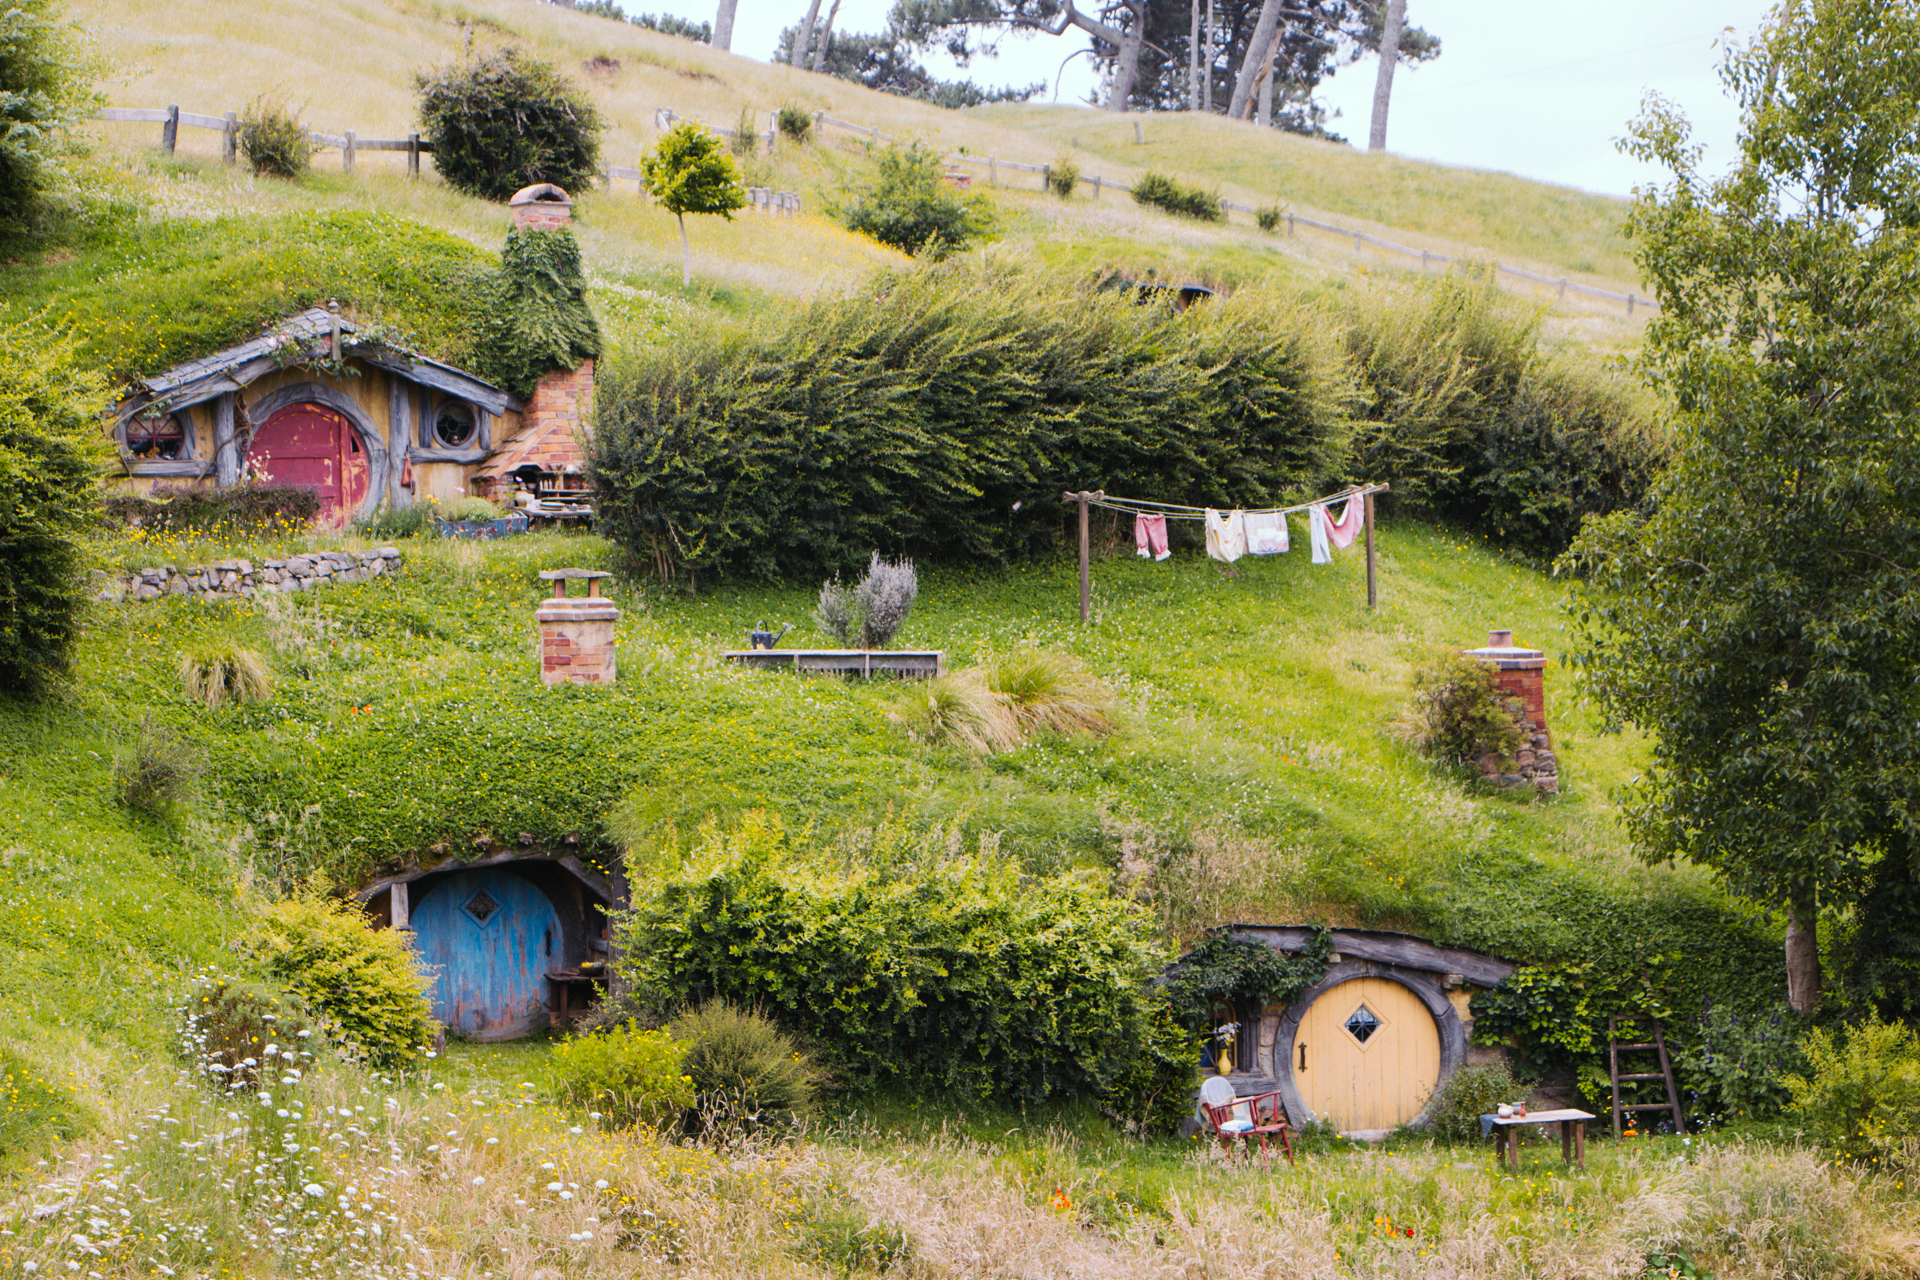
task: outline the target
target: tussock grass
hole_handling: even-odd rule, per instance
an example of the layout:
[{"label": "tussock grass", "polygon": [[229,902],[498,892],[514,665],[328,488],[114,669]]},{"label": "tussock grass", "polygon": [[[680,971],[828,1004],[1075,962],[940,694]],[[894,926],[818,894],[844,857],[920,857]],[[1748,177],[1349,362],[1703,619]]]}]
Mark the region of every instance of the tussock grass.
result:
[{"label": "tussock grass", "polygon": [[988,666],[985,676],[986,688],[1001,696],[1022,733],[1087,734],[1103,737],[1116,729],[1110,693],[1073,660],[1057,653],[1030,652],[1003,658]]},{"label": "tussock grass", "polygon": [[988,687],[976,673],[966,672],[942,676],[908,688],[898,699],[891,717],[913,737],[932,744],[950,744],[981,754],[1009,750],[1021,740],[1021,725],[1004,697]]},{"label": "tussock grass", "polygon": [[181,688],[187,699],[216,712],[228,706],[264,701],[273,696],[274,684],[271,667],[258,651],[234,644],[201,644],[183,654],[180,664]]}]

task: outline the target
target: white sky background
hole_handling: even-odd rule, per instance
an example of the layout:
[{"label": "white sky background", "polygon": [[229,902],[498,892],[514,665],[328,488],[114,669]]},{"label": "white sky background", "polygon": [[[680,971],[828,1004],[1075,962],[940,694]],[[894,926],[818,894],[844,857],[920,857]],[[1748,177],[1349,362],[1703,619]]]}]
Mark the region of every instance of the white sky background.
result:
[{"label": "white sky background", "polygon": [[[1679,103],[1707,148],[1705,168],[1716,172],[1731,158],[1737,117],[1715,74],[1726,27],[1743,40],[1756,31],[1772,0],[1408,0],[1408,21],[1442,37],[1442,55],[1419,69],[1397,69],[1387,147],[1392,153],[1457,166],[1495,170],[1605,194],[1626,195],[1635,184],[1659,178],[1614,148],[1647,90],[1656,90]],[[957,72],[933,55],[924,60],[939,76],[961,75],[986,85],[1048,82],[1047,101],[1058,74],[1060,103],[1082,105],[1096,84],[1089,58],[1074,58],[1060,76],[1061,61],[1086,44],[1085,36],[1071,31],[1060,37],[1007,37],[999,55]],[[1368,58],[1342,70],[1323,86],[1320,98],[1339,115],[1332,129],[1365,147],[1378,59]],[[806,0],[739,0],[733,44],[734,53],[767,61],[783,26],[799,24]],[[838,30],[880,30],[892,0],[842,0]],[[661,10],[711,22],[716,5],[708,0],[626,0],[628,12]]]}]

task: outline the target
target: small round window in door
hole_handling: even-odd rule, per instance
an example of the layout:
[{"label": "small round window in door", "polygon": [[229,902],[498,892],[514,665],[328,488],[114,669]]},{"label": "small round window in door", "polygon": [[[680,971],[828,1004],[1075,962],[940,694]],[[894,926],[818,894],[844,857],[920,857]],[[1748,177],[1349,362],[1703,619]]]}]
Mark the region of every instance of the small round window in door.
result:
[{"label": "small round window in door", "polygon": [[1439,1027],[1423,1002],[1411,989],[1391,979],[1367,977],[1340,983],[1324,991],[1302,1015],[1296,1031],[1290,1065],[1301,1100],[1315,1117],[1343,1132],[1391,1129],[1416,1118],[1439,1079],[1440,1043]]}]

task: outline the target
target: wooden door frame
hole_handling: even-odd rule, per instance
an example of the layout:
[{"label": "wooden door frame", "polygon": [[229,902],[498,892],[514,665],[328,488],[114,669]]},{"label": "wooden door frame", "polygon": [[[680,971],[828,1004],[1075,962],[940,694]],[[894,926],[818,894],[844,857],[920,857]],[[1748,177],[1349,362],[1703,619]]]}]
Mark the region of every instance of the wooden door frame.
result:
[{"label": "wooden door frame", "polygon": [[[1277,1029],[1267,1067],[1276,1079],[1290,1118],[1303,1122],[1309,1113],[1294,1075],[1296,1059],[1292,1048],[1302,1019],[1317,1000],[1344,983],[1365,978],[1379,978],[1397,983],[1413,993],[1433,1018],[1439,1033],[1440,1063],[1436,1086],[1466,1062],[1467,1046],[1465,1028],[1446,993],[1434,976],[1420,971],[1365,961],[1345,960],[1289,1008]],[[1432,1104],[1431,1097],[1410,1123],[1417,1124],[1424,1120]]]}]

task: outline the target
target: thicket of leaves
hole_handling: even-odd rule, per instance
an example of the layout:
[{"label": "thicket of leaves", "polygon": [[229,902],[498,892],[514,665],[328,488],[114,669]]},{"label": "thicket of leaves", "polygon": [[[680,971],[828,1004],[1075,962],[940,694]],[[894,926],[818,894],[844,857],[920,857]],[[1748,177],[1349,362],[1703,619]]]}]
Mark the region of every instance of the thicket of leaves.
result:
[{"label": "thicket of leaves", "polygon": [[980,196],[961,196],[944,183],[944,164],[939,153],[917,141],[905,149],[890,143],[877,157],[876,182],[853,196],[839,213],[842,222],[849,228],[908,254],[924,255],[939,260],[962,250],[989,233],[992,223],[989,207]]},{"label": "thicket of leaves", "polygon": [[587,301],[578,243],[568,229],[514,228],[508,234],[498,275],[494,280],[477,372],[524,399],[530,397],[541,374],[555,370],[569,370],[601,353],[601,333]]},{"label": "thicket of leaves", "polygon": [[873,550],[935,560],[1014,560],[1052,554],[1067,531],[1060,492],[1085,487],[1155,500],[1228,506],[1261,505],[1316,491],[1344,465],[1350,383],[1325,327],[1284,299],[1252,291],[1178,316],[992,261],[962,261],[883,277],[852,297],[823,300],[744,329],[685,330],[670,347],[632,348],[601,364],[591,465],[600,527],[641,562],[770,578],[819,578],[866,563]]},{"label": "thicket of leaves", "polygon": [[638,900],[622,921],[619,953],[630,990],[657,1015],[717,999],[759,1010],[819,1048],[825,1064],[848,1081],[1036,1104],[1051,1097],[1104,1099],[1120,1113],[1137,1116],[1174,1088],[1173,1075],[1192,1082],[1194,1056],[1147,1052],[1164,1039],[1163,1005],[1144,986],[1157,966],[1148,921],[1138,908],[1073,875],[1022,878],[1013,867],[941,863],[890,873],[839,868],[791,845],[772,818],[751,813],[731,832],[709,827],[685,866]]},{"label": "thicket of leaves", "polygon": [[527,185],[547,182],[572,192],[587,190],[598,170],[600,117],[584,93],[551,65],[511,47],[415,77],[423,135],[432,145],[435,170],[454,188],[485,199],[503,200]]},{"label": "thicket of leaves", "polygon": [[0,12],[0,238],[10,239],[31,229],[44,212],[43,201],[66,177],[65,161],[78,149],[70,129],[91,114],[100,101],[92,82],[102,67],[76,27],[60,21],[58,0],[18,0]]}]

